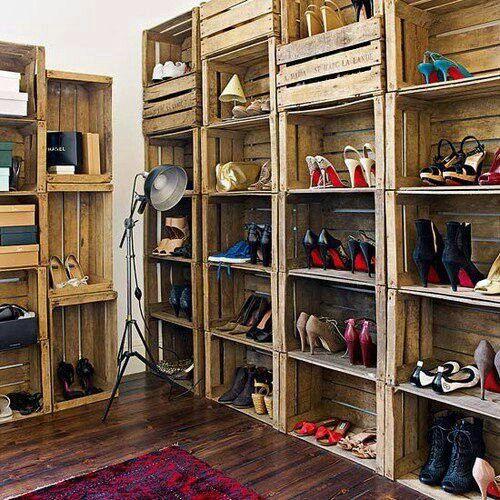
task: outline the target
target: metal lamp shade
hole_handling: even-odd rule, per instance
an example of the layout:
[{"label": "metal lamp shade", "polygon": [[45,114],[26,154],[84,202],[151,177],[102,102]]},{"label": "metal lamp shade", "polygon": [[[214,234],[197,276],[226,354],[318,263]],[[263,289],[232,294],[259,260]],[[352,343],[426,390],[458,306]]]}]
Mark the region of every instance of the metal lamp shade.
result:
[{"label": "metal lamp shade", "polygon": [[144,191],[148,201],[157,211],[166,211],[176,206],[182,198],[186,190],[188,179],[186,171],[182,168],[178,166],[168,165],[155,167],[149,174],[145,181]]},{"label": "metal lamp shade", "polygon": [[246,102],[246,97],[243,90],[239,77],[235,74],[231,79],[221,94],[219,98],[220,102],[238,102],[242,104]]}]

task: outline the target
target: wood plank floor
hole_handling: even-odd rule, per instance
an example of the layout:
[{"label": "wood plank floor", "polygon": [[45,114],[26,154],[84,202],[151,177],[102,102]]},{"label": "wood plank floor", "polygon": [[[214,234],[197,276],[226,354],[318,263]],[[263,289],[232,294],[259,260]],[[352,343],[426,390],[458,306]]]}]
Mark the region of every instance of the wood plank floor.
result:
[{"label": "wood plank floor", "polygon": [[362,467],[281,433],[240,413],[207,400],[187,396],[172,402],[168,400],[166,387],[153,378],[140,375],[127,380],[106,424],[101,423],[103,403],[22,422],[20,427],[0,426],[0,498],[4,499],[152,451],[176,443],[186,448],[196,456],[267,497],[282,499],[300,498],[315,499],[420,499],[425,498]]}]

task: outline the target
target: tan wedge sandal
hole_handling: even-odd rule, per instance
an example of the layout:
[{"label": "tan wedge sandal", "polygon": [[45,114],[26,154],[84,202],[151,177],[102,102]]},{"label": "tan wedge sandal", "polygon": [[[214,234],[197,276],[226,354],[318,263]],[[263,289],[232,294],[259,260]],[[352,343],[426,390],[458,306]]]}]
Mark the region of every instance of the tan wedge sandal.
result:
[{"label": "tan wedge sandal", "polygon": [[89,276],[84,275],[83,271],[77,258],[72,253],[66,257],[65,261],[65,265],[67,273],[70,279],[70,284],[76,287],[86,285],[88,284]]},{"label": "tan wedge sandal", "polygon": [[373,441],[377,436],[375,427],[374,428],[366,429],[359,433],[347,436],[339,441],[338,446],[346,450],[352,450],[367,442]]},{"label": "tan wedge sandal", "polygon": [[159,251],[160,251],[160,255],[169,255],[177,249],[183,246],[188,240],[190,236],[190,232],[188,219],[185,215],[180,217],[173,217],[166,220],[170,223],[166,227],[167,235],[166,242]]}]

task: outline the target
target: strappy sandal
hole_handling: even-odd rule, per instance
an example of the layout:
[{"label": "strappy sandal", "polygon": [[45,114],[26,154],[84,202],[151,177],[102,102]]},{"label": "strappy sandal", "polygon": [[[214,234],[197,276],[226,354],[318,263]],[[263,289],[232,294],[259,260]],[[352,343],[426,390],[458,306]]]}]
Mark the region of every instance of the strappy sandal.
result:
[{"label": "strappy sandal", "polygon": [[174,217],[166,219],[166,223],[165,227],[167,232],[167,237],[162,240],[157,250],[159,255],[171,255],[176,250],[184,246],[190,237],[187,217],[183,216],[181,217]]},{"label": "strappy sandal", "polygon": [[160,241],[158,245],[153,251],[152,253],[153,255],[164,256],[168,255],[166,250],[169,243],[169,239],[165,238]]},{"label": "strappy sandal", "polygon": [[375,187],[376,183],[375,170],[375,160],[369,157],[369,151],[375,156],[375,149],[371,144],[367,143],[363,147],[363,155],[360,160],[362,166],[365,179],[369,187]]},{"label": "strappy sandal", "polygon": [[65,265],[67,273],[69,277],[68,284],[76,287],[88,284],[89,276],[84,275],[83,271],[77,258],[72,254],[71,254],[66,257],[65,261]]},{"label": "strappy sandal", "polygon": [[292,431],[295,434],[301,436],[315,436],[317,431],[319,427],[326,426],[332,420],[324,420],[326,421],[316,423],[307,421],[301,421],[296,424],[295,425]]},{"label": "strappy sandal", "polygon": [[51,257],[49,262],[50,266],[50,275],[52,283],[52,287],[56,289],[60,289],[65,288],[68,284],[68,276],[66,272],[63,264],[61,260],[56,256]]},{"label": "strappy sandal", "polygon": [[308,36],[313,36],[320,33],[324,32],[324,27],[323,22],[318,12],[318,7],[315,5],[309,5],[304,13],[305,18],[308,32]]},{"label": "strappy sandal", "polygon": [[371,429],[366,429],[361,432],[360,433],[345,437],[338,442],[338,446],[346,450],[352,450],[369,441],[376,439],[376,429],[370,428]]},{"label": "strappy sandal", "polygon": [[[362,164],[362,157],[360,153],[357,149],[349,145],[344,148],[344,162],[349,172],[351,184],[351,187],[356,188],[369,187],[364,171]],[[353,158],[352,156],[356,156]]]},{"label": "strappy sandal", "polygon": [[316,439],[320,444],[324,446],[333,446],[337,444],[341,439],[345,437],[351,426],[350,422],[346,420],[340,420],[334,429],[326,429],[326,435],[321,439]]},{"label": "strappy sandal", "polygon": [[315,437],[318,442],[321,442],[321,440],[327,439],[329,434],[328,434],[331,430],[335,429],[339,422],[339,418],[333,418],[333,419],[322,422],[317,429],[316,434],[315,432]]},{"label": "strappy sandal", "polygon": [[375,440],[367,444],[363,444],[352,450],[353,455],[359,458],[364,459],[372,459],[376,458],[377,454],[377,441]]},{"label": "strappy sandal", "polygon": [[323,5],[320,8],[323,23],[323,27],[325,32],[345,26],[345,22],[340,8],[338,4],[332,0],[325,0]]}]

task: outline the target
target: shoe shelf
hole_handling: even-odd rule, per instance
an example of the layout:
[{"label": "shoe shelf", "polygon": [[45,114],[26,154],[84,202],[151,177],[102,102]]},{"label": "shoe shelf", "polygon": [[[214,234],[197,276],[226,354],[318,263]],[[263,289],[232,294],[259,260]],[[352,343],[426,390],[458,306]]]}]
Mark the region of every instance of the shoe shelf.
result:
[{"label": "shoe shelf", "polygon": [[420,192],[439,193],[443,192],[476,194],[498,192],[498,186],[451,186],[423,187],[419,176],[420,170],[431,165],[436,154],[439,140],[445,138],[452,142],[458,151],[463,138],[469,135],[475,136],[484,146],[487,153],[483,163],[483,172],[488,172],[494,155],[500,144],[500,139],[497,124],[496,104],[500,84],[498,84],[487,92],[469,95],[465,92],[457,96],[452,92],[437,99],[427,99],[427,94],[423,93],[418,97],[401,93],[390,93],[386,95],[387,108],[386,123],[386,133],[387,143],[395,146],[387,149],[386,156],[387,167],[386,178],[387,190],[406,190],[410,193]]},{"label": "shoe shelf", "polygon": [[[292,436],[304,440],[329,452],[343,457],[383,474],[384,468],[384,409],[383,398],[379,397],[383,393],[383,386],[375,381],[331,369],[311,362],[306,358],[298,359],[289,354],[280,354],[281,362],[281,392],[280,427]],[[376,459],[362,459],[338,446],[323,446],[317,442],[314,436],[308,437],[298,436],[292,432],[294,425],[300,421],[317,422],[334,417],[347,420],[352,424],[350,434],[355,434],[366,428],[376,427],[379,438]],[[377,390],[378,384],[382,389]]]},{"label": "shoe shelf", "polygon": [[346,22],[344,26],[308,37],[305,14],[311,2],[304,0],[284,0],[284,12],[282,18],[283,33],[282,37],[283,43],[277,47],[277,61],[279,68],[277,79],[278,110],[301,106],[315,106],[350,99],[358,99],[369,95],[380,94],[385,90],[384,31],[383,2],[376,0],[374,4],[374,17],[356,23],[354,7],[348,2],[340,2],[341,14]]},{"label": "shoe shelf", "polygon": [[271,302],[272,318],[278,318],[278,278],[277,273],[269,274],[257,273],[253,270],[231,268],[229,275],[225,267],[220,270],[216,267],[204,264],[204,316],[205,330],[215,336],[234,342],[266,351],[279,351],[282,347],[282,339],[279,334],[278,321],[272,321],[272,342],[260,342],[246,337],[246,333],[241,335],[225,331],[222,327],[235,319],[248,297],[253,294],[267,298]]},{"label": "shoe shelf", "polygon": [[46,107],[45,92],[45,48],[40,46],[28,45],[4,42],[0,42],[0,70],[20,73],[21,75],[19,90],[28,94],[27,111],[26,119],[41,120],[45,120]]},{"label": "shoe shelf", "polygon": [[47,130],[52,131],[75,131],[85,133],[99,133],[100,169],[100,174],[91,174],[77,173],[73,175],[47,174],[48,191],[89,191],[110,190],[109,184],[112,179],[112,81],[112,77],[47,70]]},{"label": "shoe shelf", "polygon": [[424,367],[430,369],[450,360],[459,362],[461,366],[475,364],[474,352],[482,339],[488,340],[497,351],[500,346],[500,334],[499,329],[500,311],[486,304],[464,304],[438,298],[410,295],[400,291],[389,290],[388,295],[387,328],[387,382],[402,391],[492,418],[500,419],[500,395],[486,391],[486,399],[481,401],[479,388],[463,389],[443,395],[435,392],[430,388],[419,388],[408,383],[418,360],[424,361]]},{"label": "shoe shelf", "polygon": [[[144,89],[143,130],[145,135],[192,128],[201,124],[202,118],[201,64],[200,53],[199,8],[195,8],[185,13],[143,32],[143,85]],[[159,82],[152,82],[153,70],[156,64],[164,64],[168,61],[186,63],[188,67],[184,75],[173,78],[169,78]]]},{"label": "shoe shelf", "polygon": [[375,287],[375,276],[369,277],[367,273],[353,273],[349,271],[329,269],[325,270],[321,268],[310,268],[305,267],[303,268],[292,269],[288,271],[288,275],[290,276],[302,278],[309,278],[329,282]]},{"label": "shoe shelf", "polygon": [[[417,86],[423,82],[423,76],[418,72],[417,65],[422,62],[424,50],[437,52],[463,65],[476,77],[485,77],[499,70],[499,63],[496,54],[496,46],[492,42],[492,34],[498,21],[498,15],[493,2],[481,0],[466,1],[462,0],[449,4],[437,4],[430,2],[424,2],[396,0],[390,0],[385,3],[385,15],[386,19],[385,34],[386,38],[387,84],[390,91],[399,90]],[[449,85],[451,92],[456,83],[452,82],[443,85],[443,90]]]},{"label": "shoe shelf", "polygon": [[251,223],[271,225],[271,265],[266,267],[259,263],[255,264],[248,263],[228,264],[232,267],[244,270],[252,270],[256,272],[269,274],[275,272],[278,268],[278,195],[254,197],[241,194],[237,196],[203,196],[203,226],[203,262],[218,266],[218,263],[209,262],[209,257],[224,252],[238,242],[246,239],[246,225]]},{"label": "shoe shelf", "polygon": [[145,137],[146,164],[149,170],[161,165],[172,164],[183,167],[188,176],[188,181],[187,190],[189,194],[199,194],[201,191],[201,164],[200,141],[200,128],[192,128],[192,129],[177,131],[150,136]]},{"label": "shoe shelf", "polygon": [[207,355],[206,374],[206,397],[214,401],[218,401],[219,397],[231,388],[235,375],[236,369],[243,366],[250,366],[263,367],[272,372],[273,416],[268,413],[263,415],[257,414],[253,405],[243,409],[228,403],[228,407],[241,412],[264,423],[277,428],[279,423],[280,401],[280,355],[276,352],[269,352],[239,343],[217,336],[213,333],[205,331],[205,351]]},{"label": "shoe shelf", "polygon": [[[419,395],[405,392],[388,386],[386,390],[386,435],[394,437],[392,445],[386,448],[386,476],[431,498],[440,499],[465,498],[477,500],[481,498],[479,492],[475,490],[461,495],[453,495],[444,491],[438,486],[429,486],[420,482],[418,478],[420,470],[426,461],[428,452],[427,433],[429,427],[432,423],[433,415],[444,410],[456,412],[457,408],[449,405],[445,402],[428,399]],[[486,447],[486,458],[493,466],[498,469],[498,420],[487,417],[483,419],[483,437]],[[468,411],[460,411],[463,416],[470,417],[475,415]]]},{"label": "shoe shelf", "polygon": [[[384,135],[385,99],[383,95],[338,105],[312,109],[286,111],[279,114],[281,168],[280,183],[280,190],[298,194],[306,194],[310,192],[318,192],[318,188],[310,189],[311,179],[306,160],[307,156],[323,156],[332,163],[339,177],[346,187],[323,188],[319,191],[333,194],[375,192],[374,188],[383,189],[385,179],[384,158],[385,152]],[[344,148],[349,145],[354,147],[363,154],[363,145],[369,143],[375,148],[376,173],[373,186],[362,188],[353,187],[343,156]]]},{"label": "shoe shelf", "polygon": [[441,297],[452,300],[488,305],[498,305],[498,297],[482,295],[470,289],[459,287],[458,293],[453,292],[450,286],[443,285],[423,287],[418,276],[417,268],[413,261],[412,254],[416,244],[416,230],[414,221],[418,219],[429,219],[435,223],[441,235],[445,238],[446,223],[450,221],[467,222],[471,224],[472,232],[472,261],[482,273],[487,274],[500,249],[498,222],[498,213],[500,213],[500,196],[485,194],[472,197],[456,196],[447,193],[440,196],[415,196],[390,191],[386,193],[388,271],[388,287],[398,288],[408,293],[416,293]]},{"label": "shoe shelf", "polygon": [[280,2],[275,0],[231,0],[224,2],[211,1],[203,4],[200,8],[201,53],[202,59],[243,46],[247,46],[272,37],[280,35]]}]

